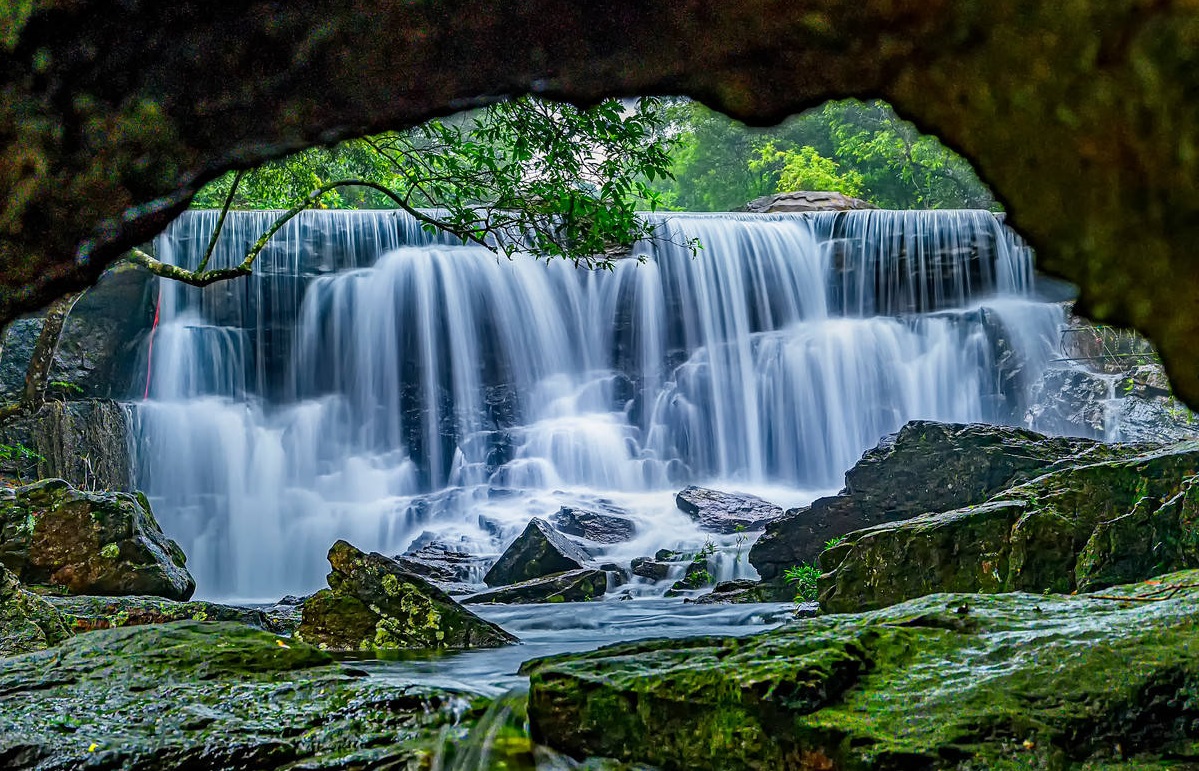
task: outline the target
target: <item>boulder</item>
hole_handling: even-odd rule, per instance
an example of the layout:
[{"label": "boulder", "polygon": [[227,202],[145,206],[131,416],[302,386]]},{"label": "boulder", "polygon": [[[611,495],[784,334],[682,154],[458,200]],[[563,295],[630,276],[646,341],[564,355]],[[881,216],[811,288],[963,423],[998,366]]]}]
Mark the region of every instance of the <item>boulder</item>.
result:
[{"label": "boulder", "polygon": [[1126,586],[1104,595],[1154,597],[1161,601],[1120,602],[1102,598],[1012,594],[930,596],[869,613],[805,618],[758,637],[642,641],[529,662],[522,669],[529,677],[529,723],[537,742],[572,757],[607,756],[629,764],[699,771],[747,771],[751,769],[859,769],[1172,768],[1194,759],[1199,735],[1199,704],[1194,695],[1199,677],[1199,627],[1193,611],[1199,599],[1199,573],[1189,572],[1165,577],[1161,585]]},{"label": "boulder", "polygon": [[608,507],[603,511],[598,511],[568,506],[564,506],[549,520],[559,532],[599,543],[610,544],[628,541],[636,534],[636,528],[633,522],[625,516],[621,510],[614,507]]},{"label": "boulder", "polygon": [[515,638],[497,626],[473,614],[426,580],[403,569],[396,561],[377,553],[366,554],[344,541],[337,541],[327,554],[333,570],[328,577],[329,589],[320,591],[303,601],[302,621],[295,636],[323,649],[342,650],[418,649],[496,647],[516,642]]},{"label": "boulder", "polygon": [[444,732],[456,742],[482,713],[486,701],[472,694],[370,677],[333,662],[328,654],[306,644],[238,624],[187,621],[159,625],[112,628],[74,637],[55,649],[6,659],[0,670],[0,754],[5,768],[20,771],[87,768],[180,771],[199,769],[324,769],[429,767]]},{"label": "boulder", "polygon": [[668,576],[673,565],[670,563],[643,557],[641,558],[636,558],[631,561],[631,571],[633,575],[643,577],[655,581],[665,580]]},{"label": "boulder", "polygon": [[830,540],[864,528],[933,512],[946,511],[985,502],[998,492],[1052,470],[1073,464],[1134,455],[1145,448],[1105,445],[1090,439],[1051,437],[1016,427],[912,421],[870,450],[845,474],[846,486],[838,495],[817,499],[810,506],[788,510],[784,518],[770,524],[750,550],[749,559],[764,580],[777,585],[787,567],[813,562]]},{"label": "boulder", "polygon": [[186,558],[177,544],[163,534],[143,494],[85,492],[74,488],[62,480],[50,479],[14,489],[0,490],[0,562],[15,572],[23,583],[47,585],[74,594],[109,595],[154,595],[176,600],[189,600],[196,584],[185,566]]},{"label": "boulder", "polygon": [[827,612],[848,612],[875,608],[936,592],[1074,591],[1145,579],[1172,570],[1199,567],[1199,489],[1193,480],[1199,471],[1199,442],[1190,442],[1125,459],[1078,465],[1054,471],[1003,491],[990,501],[945,512],[936,512],[855,532],[821,556],[820,603]]},{"label": "boulder", "polygon": [[592,569],[580,569],[538,578],[483,592],[464,599],[462,603],[471,604],[487,603],[498,604],[519,604],[573,602],[582,602],[594,600],[605,594],[607,587],[607,575],[604,571]]},{"label": "boulder", "polygon": [[276,634],[292,634],[299,622],[298,614],[293,623],[276,608],[239,607],[195,600],[182,602],[147,596],[115,597],[46,595],[45,600],[62,614],[69,626],[77,633],[118,627],[168,623],[183,620],[206,621],[231,621],[251,626]]},{"label": "boulder", "polygon": [[562,572],[583,569],[590,558],[580,546],[556,532],[545,520],[533,518],[524,531],[509,546],[484,577],[484,583],[492,587],[518,583]]},{"label": "boulder", "polygon": [[793,191],[759,197],[747,203],[744,207],[745,211],[756,213],[830,211],[839,211],[863,209],[876,209],[877,207],[866,201],[839,192],[819,191]]},{"label": "boulder", "polygon": [[688,486],[676,495],[676,504],[679,509],[694,519],[702,530],[715,533],[728,534],[743,531],[761,531],[771,522],[783,516],[783,509],[756,496],[740,493],[730,493],[694,486]]},{"label": "boulder", "polygon": [[768,601],[768,593],[764,591],[759,581],[740,579],[716,584],[711,592],[694,598],[688,598],[685,602],[697,604],[715,604],[754,603]]},{"label": "boulder", "polygon": [[0,657],[37,651],[59,644],[71,636],[66,619],[45,599],[24,589],[12,572],[0,564]]},{"label": "boulder", "polygon": [[472,586],[479,584],[487,568],[487,560],[464,549],[435,539],[422,537],[416,540],[421,545],[394,559],[407,571],[422,576],[448,593],[455,594],[469,593]]}]

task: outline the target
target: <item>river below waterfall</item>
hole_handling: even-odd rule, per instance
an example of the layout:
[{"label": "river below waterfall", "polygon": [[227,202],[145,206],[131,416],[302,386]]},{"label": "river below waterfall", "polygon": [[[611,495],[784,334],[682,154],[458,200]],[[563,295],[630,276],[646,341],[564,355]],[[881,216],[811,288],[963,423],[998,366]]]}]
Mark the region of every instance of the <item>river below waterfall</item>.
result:
[{"label": "river below waterfall", "polygon": [[[656,217],[664,239],[641,244],[610,271],[590,271],[521,254],[511,260],[428,236],[406,213],[385,211],[310,211],[290,220],[261,255],[251,278],[199,289],[161,281],[156,327],[143,347],[142,378],[130,400],[136,485],[146,492],[165,531],[183,547],[203,598],[267,601],[323,587],[328,547],[337,539],[394,556],[431,543],[479,557],[458,579],[481,589],[482,573],[533,517],[548,518],[565,505],[619,512],[636,525],[631,540],[586,545],[598,563],[625,564],[663,549],[695,552],[711,541],[713,579],[754,578],[745,553],[756,534],[712,536],[674,506],[674,493],[689,483],[758,494],[786,508],[838,490],[844,472],[869,448],[911,419],[1021,424],[1058,354],[1064,307],[1038,296],[1029,249],[990,213],[861,211],[784,215],[673,215]],[[159,260],[194,267],[209,240],[217,212],[186,212],[154,244]],[[211,266],[233,265],[278,213],[234,211],[229,217]],[[622,591],[631,596],[659,595],[671,584],[633,579]],[[1088,428],[1064,424],[1038,429],[1087,434]],[[605,618],[630,603],[601,604]],[[694,256],[684,245],[693,238],[703,246]]]}]

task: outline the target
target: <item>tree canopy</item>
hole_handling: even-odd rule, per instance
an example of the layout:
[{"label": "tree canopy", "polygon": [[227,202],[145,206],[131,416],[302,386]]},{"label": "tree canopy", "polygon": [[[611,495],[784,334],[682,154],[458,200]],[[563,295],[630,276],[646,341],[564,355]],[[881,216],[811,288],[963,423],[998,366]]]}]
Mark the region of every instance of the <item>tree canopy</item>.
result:
[{"label": "tree canopy", "polygon": [[863,198],[882,208],[999,208],[988,188],[979,179],[968,162],[941,144],[935,137],[921,134],[913,125],[901,120],[885,102],[833,101],[769,129],[750,129],[695,102],[680,100],[667,105],[676,144],[670,175],[660,176],[656,184],[665,205],[675,209],[717,211],[737,209],[758,196],[795,190],[832,190]]}]

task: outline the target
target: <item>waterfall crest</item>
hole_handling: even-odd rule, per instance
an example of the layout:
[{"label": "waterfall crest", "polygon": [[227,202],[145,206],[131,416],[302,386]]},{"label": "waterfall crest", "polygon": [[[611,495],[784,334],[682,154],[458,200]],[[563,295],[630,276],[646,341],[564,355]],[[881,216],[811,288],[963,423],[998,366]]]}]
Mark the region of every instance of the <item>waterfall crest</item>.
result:
[{"label": "waterfall crest", "polygon": [[[610,502],[628,509],[640,527],[637,540],[610,550],[617,560],[702,537],[672,503],[672,493],[686,483],[771,492],[779,504],[793,505],[840,486],[841,474],[867,449],[911,419],[1020,423],[1032,384],[1056,354],[1063,310],[1035,299],[1031,252],[989,213],[865,211],[782,215],[675,215],[657,218],[668,239],[641,244],[610,271],[592,271],[518,255],[511,260],[427,234],[405,213],[308,211],[287,223],[260,257],[253,277],[200,289],[162,282],[159,319],[133,413],[137,477],[168,532],[183,545],[203,595],[268,598],[317,588],[325,572],[324,552],[337,537],[383,553],[401,553],[417,538],[439,537],[479,554],[493,554],[529,520],[571,503]],[[196,266],[217,219],[215,211],[185,212],[155,243],[159,260]],[[277,215],[269,212],[230,213],[213,266],[233,264]],[[722,578],[752,573],[742,559],[723,566]],[[694,237],[703,245],[697,256],[682,245]]]}]

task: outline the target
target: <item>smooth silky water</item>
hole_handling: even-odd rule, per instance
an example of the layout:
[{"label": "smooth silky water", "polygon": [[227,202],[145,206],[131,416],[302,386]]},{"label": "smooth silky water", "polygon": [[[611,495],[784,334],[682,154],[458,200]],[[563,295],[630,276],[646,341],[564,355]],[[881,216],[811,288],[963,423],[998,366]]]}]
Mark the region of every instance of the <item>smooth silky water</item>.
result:
[{"label": "smooth silky water", "polygon": [[[202,598],[256,603],[321,589],[328,566],[324,555],[337,538],[390,555],[432,540],[486,558],[496,557],[533,517],[548,517],[564,505],[620,507],[638,525],[630,543],[590,546],[598,562],[622,563],[666,549],[694,552],[711,540],[717,580],[757,577],[747,558],[753,535],[708,536],[674,506],[674,494],[688,483],[754,493],[788,508],[838,490],[844,473],[868,448],[912,418],[1021,424],[1036,380],[1057,360],[1064,310],[1037,297],[1030,250],[990,213],[979,211],[821,213],[789,215],[674,215],[656,218],[664,238],[642,245],[607,272],[519,255],[511,259],[428,235],[405,213],[309,211],[288,222],[259,258],[253,277],[200,289],[162,281],[156,327],[144,346],[141,382],[129,402],[137,485],[146,492],[165,531],[183,546]],[[636,578],[592,604],[474,608],[525,641],[508,649],[414,656],[364,665],[377,676],[499,693],[519,683],[516,667],[528,658],[646,637],[754,633],[784,622],[789,608],[780,605],[704,606],[661,597],[670,583]],[[216,212],[188,211],[154,243],[159,260],[196,266],[216,220]],[[277,213],[231,212],[213,266],[234,264]],[[703,246],[695,256],[684,245],[693,238]],[[482,566],[466,582],[481,583]]]}]

